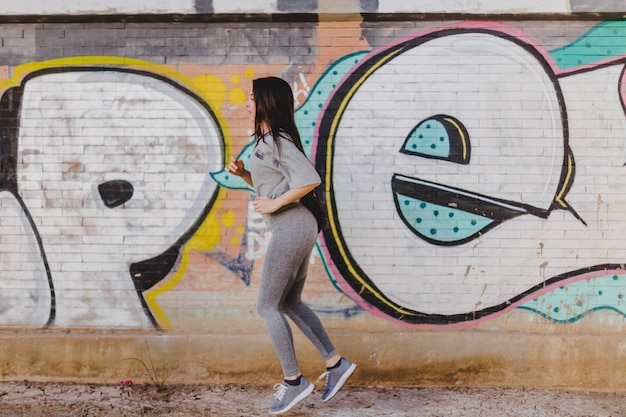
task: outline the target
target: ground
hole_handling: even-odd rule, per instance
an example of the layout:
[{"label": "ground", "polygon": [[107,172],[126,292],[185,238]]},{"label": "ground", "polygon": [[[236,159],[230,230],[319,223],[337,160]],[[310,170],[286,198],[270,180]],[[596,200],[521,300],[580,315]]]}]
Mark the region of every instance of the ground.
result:
[{"label": "ground", "polygon": [[[519,417],[611,417],[626,416],[625,393],[487,388],[417,388],[378,386],[359,387],[347,386],[337,396],[327,403],[320,403],[321,387],[321,386],[285,416],[313,416],[368,417],[372,416],[431,417],[447,416],[494,417],[514,416]],[[240,385],[168,385],[159,388],[153,385],[107,385],[33,382],[20,381],[16,382],[0,382],[0,417],[28,416],[99,417],[149,416],[170,417],[212,416],[227,417],[269,416],[267,409],[273,399],[271,387]]]}]

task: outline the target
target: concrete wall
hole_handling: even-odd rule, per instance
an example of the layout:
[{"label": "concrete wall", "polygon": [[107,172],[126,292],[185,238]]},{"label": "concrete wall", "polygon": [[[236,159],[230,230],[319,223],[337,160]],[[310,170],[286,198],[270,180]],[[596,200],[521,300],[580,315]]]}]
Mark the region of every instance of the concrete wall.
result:
[{"label": "concrete wall", "polygon": [[[242,377],[264,384],[279,378],[279,366],[254,305],[268,231],[250,206],[252,195],[246,184],[221,169],[231,156],[250,157],[250,122],[243,107],[253,78],[269,75],[283,76],[293,87],[305,150],[324,179],[321,193],[330,215],[311,262],[305,301],[319,313],[341,352],[360,363],[357,383],[530,386],[623,389],[626,274],[624,166],[626,159],[626,120],[623,81],[626,52],[626,21],[614,19],[618,3],[604,3],[602,9],[577,1],[518,4],[519,9],[500,10],[497,3],[448,2],[448,16],[428,2],[409,10],[403,2],[280,2],[195,2],[184,6],[182,2],[126,2],[100,10],[98,4],[46,2],[46,6],[8,5],[0,27],[0,168],[0,337],[2,378],[115,382],[121,379],[151,381],[141,362],[151,362],[173,382],[223,382]],[[321,372],[322,363],[311,345],[295,331],[305,373]]]}]

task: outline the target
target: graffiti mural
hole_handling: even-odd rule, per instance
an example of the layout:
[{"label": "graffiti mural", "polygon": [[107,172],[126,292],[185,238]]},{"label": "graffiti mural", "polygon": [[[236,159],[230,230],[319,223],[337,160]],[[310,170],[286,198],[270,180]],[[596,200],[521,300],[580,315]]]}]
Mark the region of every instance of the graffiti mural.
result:
[{"label": "graffiti mural", "polygon": [[[558,67],[551,55],[519,31],[491,24],[469,23],[426,32],[373,51],[348,73],[326,104],[319,121],[316,166],[324,175],[326,205],[330,213],[330,226],[323,235],[326,252],[342,288],[369,310],[412,324],[440,324],[470,322],[495,315],[563,285],[587,278],[620,274],[626,254],[619,237],[624,228],[623,195],[613,193],[600,183],[619,183],[625,161],[626,124],[623,89],[624,58],[620,56],[565,71]],[[592,138],[602,138],[599,151]]]},{"label": "graffiti mural", "polygon": [[3,285],[0,323],[5,326],[114,327],[150,327],[158,324],[143,295],[169,273],[178,257],[180,248],[199,228],[215,200],[217,187],[207,173],[223,164],[224,136],[218,119],[206,102],[189,89],[155,73],[127,68],[70,66],[42,69],[29,73],[18,84],[7,89],[2,97],[3,135],[2,229],[11,239],[3,240],[1,268]]},{"label": "graffiti mural", "polygon": [[[329,224],[318,240],[314,261],[332,285],[326,287],[349,307],[334,301],[313,306],[316,310],[348,319],[365,312],[413,327],[474,325],[515,308],[561,323],[572,323],[594,310],[607,309],[624,315],[626,245],[621,237],[626,227],[626,193],[620,190],[626,158],[625,73],[626,23],[605,21],[569,44],[550,51],[519,29],[491,22],[467,22],[428,29],[375,48],[317,60],[319,74],[285,63],[283,76],[293,86],[296,116],[305,152],[323,177],[323,199],[329,213]],[[200,291],[212,291],[212,282],[226,294],[252,288],[270,233],[250,205],[253,190],[239,178],[224,172],[224,161],[234,154],[247,163],[254,145],[239,113],[247,97],[242,80],[255,77],[248,64],[233,65],[218,76],[205,66],[171,68],[133,59],[95,56],[56,60],[13,67],[2,84],[0,155],[0,327],[169,328],[180,303],[207,304]],[[181,287],[200,293],[186,299],[171,295]],[[203,285],[186,281],[187,276],[208,272]],[[198,273],[192,262],[210,265]],[[175,319],[184,324],[184,313]]]}]

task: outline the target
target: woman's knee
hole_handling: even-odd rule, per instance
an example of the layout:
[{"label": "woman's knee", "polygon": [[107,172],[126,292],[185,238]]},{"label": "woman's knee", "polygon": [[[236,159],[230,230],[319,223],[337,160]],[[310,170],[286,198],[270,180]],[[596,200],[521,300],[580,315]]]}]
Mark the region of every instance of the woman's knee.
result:
[{"label": "woman's knee", "polygon": [[270,303],[257,303],[256,310],[258,314],[262,317],[266,317],[266,316],[274,314],[278,312],[282,312],[280,305],[278,305]]}]

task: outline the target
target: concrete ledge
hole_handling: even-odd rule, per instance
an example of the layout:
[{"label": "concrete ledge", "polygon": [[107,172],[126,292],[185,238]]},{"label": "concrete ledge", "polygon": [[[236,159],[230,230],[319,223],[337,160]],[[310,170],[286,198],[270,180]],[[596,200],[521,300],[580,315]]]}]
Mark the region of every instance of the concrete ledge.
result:
[{"label": "concrete ledge", "polygon": [[[333,333],[332,337],[341,353],[360,364],[352,383],[364,385],[438,386],[482,386],[616,390],[626,390],[626,382],[621,376],[626,370],[626,342],[618,335],[548,335],[482,331],[416,332]],[[265,333],[215,334],[145,333],[39,332],[35,333],[0,333],[0,367],[2,380],[69,381],[88,383],[117,383],[124,379],[147,383],[152,382],[150,372],[142,364],[166,377],[166,383],[227,383],[243,381],[254,384],[271,384],[281,377],[275,354]],[[311,344],[301,337],[295,337],[303,374],[315,378],[323,371],[323,363]]]}]

